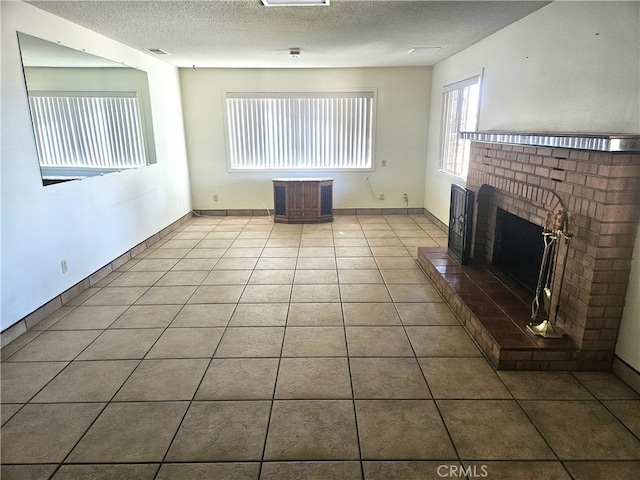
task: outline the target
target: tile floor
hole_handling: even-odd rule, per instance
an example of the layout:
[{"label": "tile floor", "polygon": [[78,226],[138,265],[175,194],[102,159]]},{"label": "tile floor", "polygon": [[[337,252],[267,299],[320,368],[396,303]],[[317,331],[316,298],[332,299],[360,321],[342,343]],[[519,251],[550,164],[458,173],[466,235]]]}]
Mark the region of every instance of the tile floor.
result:
[{"label": "tile floor", "polygon": [[494,372],[415,262],[416,247],[446,243],[445,235],[423,216],[337,216],[332,225],[273,225],[265,218],[199,217],[126,264],[2,350],[2,479],[269,480],[368,480],[464,478],[515,479],[632,479],[640,472],[640,397],[611,374],[591,372]]}]

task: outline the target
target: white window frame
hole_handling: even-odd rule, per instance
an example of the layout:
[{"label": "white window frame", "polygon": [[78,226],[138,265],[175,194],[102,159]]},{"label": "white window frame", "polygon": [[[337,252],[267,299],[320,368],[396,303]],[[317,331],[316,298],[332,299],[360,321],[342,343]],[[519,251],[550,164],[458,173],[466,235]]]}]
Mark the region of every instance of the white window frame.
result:
[{"label": "white window frame", "polygon": [[[227,168],[229,172],[292,171],[374,171],[376,91],[372,89],[314,92],[247,92],[223,91],[225,110],[225,135],[227,151]],[[245,108],[247,100],[253,102],[261,123],[270,125],[270,133],[265,135],[248,135],[243,133],[251,128],[251,120],[239,122],[238,109]],[[312,130],[314,122],[319,119],[338,134],[327,137],[321,132],[315,134]],[[345,139],[356,138],[358,134],[364,134],[360,141],[343,144],[336,149],[336,142]],[[277,110],[285,113],[279,117],[272,113]],[[298,130],[297,134],[291,134],[292,125]],[[328,114],[329,110],[334,113],[333,123]],[[340,107],[342,99],[352,99]],[[321,104],[322,109],[310,110]],[[344,122],[348,122],[349,128],[343,128]],[[300,165],[301,158],[307,163]],[[305,111],[306,117],[299,114]]]},{"label": "white window frame", "polygon": [[105,173],[144,166],[148,164],[148,157],[146,149],[140,103],[136,92],[71,92],[29,91],[29,100],[33,118],[34,130],[41,170],[46,178],[78,178],[97,173]]},{"label": "white window frame", "polygon": [[[464,131],[476,131],[478,123],[481,102],[482,80],[482,72],[455,82],[445,85],[442,90],[441,142],[439,168],[443,172],[463,179],[467,177],[470,152],[470,140],[459,139],[459,132]],[[471,111],[472,105],[465,104],[465,101],[472,100],[475,96],[475,111]],[[466,94],[471,94],[462,102],[452,103]],[[476,87],[475,93],[469,90]]]}]

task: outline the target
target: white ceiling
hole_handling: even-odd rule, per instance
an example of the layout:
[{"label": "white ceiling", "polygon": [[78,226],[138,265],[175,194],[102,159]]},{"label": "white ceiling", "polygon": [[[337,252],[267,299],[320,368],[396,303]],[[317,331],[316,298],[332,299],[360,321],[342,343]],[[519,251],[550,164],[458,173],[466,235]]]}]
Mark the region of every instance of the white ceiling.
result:
[{"label": "white ceiling", "polygon": [[[179,67],[268,68],[409,66],[433,65],[550,3],[538,1],[465,1],[331,0],[330,6],[284,7],[266,7],[258,0],[140,1],[32,1],[28,3],[137,49],[159,48],[171,54],[159,58]],[[413,47],[441,47],[436,53],[406,53]],[[301,48],[299,58],[289,57],[291,47]]]}]

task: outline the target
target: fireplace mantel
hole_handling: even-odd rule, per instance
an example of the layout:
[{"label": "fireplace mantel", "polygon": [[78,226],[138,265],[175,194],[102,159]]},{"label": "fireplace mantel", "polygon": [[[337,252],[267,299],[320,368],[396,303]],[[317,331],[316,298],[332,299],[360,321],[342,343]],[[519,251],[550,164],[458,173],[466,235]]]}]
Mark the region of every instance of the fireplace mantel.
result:
[{"label": "fireplace mantel", "polygon": [[501,131],[478,131],[476,132],[460,132],[460,137],[475,142],[540,147],[574,149],[601,152],[640,152],[640,135],[614,134],[554,133],[515,132]]}]

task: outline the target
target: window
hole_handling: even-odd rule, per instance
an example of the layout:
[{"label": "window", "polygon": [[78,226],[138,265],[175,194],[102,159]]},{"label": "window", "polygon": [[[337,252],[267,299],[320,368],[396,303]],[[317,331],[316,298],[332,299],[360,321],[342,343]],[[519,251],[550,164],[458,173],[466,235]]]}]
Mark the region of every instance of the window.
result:
[{"label": "window", "polygon": [[480,75],[443,87],[443,109],[441,159],[440,169],[450,174],[466,178],[470,151],[470,141],[459,139],[459,131],[475,131],[477,126],[480,91]]},{"label": "window", "polygon": [[28,92],[41,168],[47,177],[79,177],[86,176],[88,170],[105,172],[147,165],[137,94],[133,92],[101,93],[72,93]]},{"label": "window", "polygon": [[268,169],[372,169],[373,92],[351,92],[346,93],[228,93],[226,97],[229,164],[231,170]]}]

